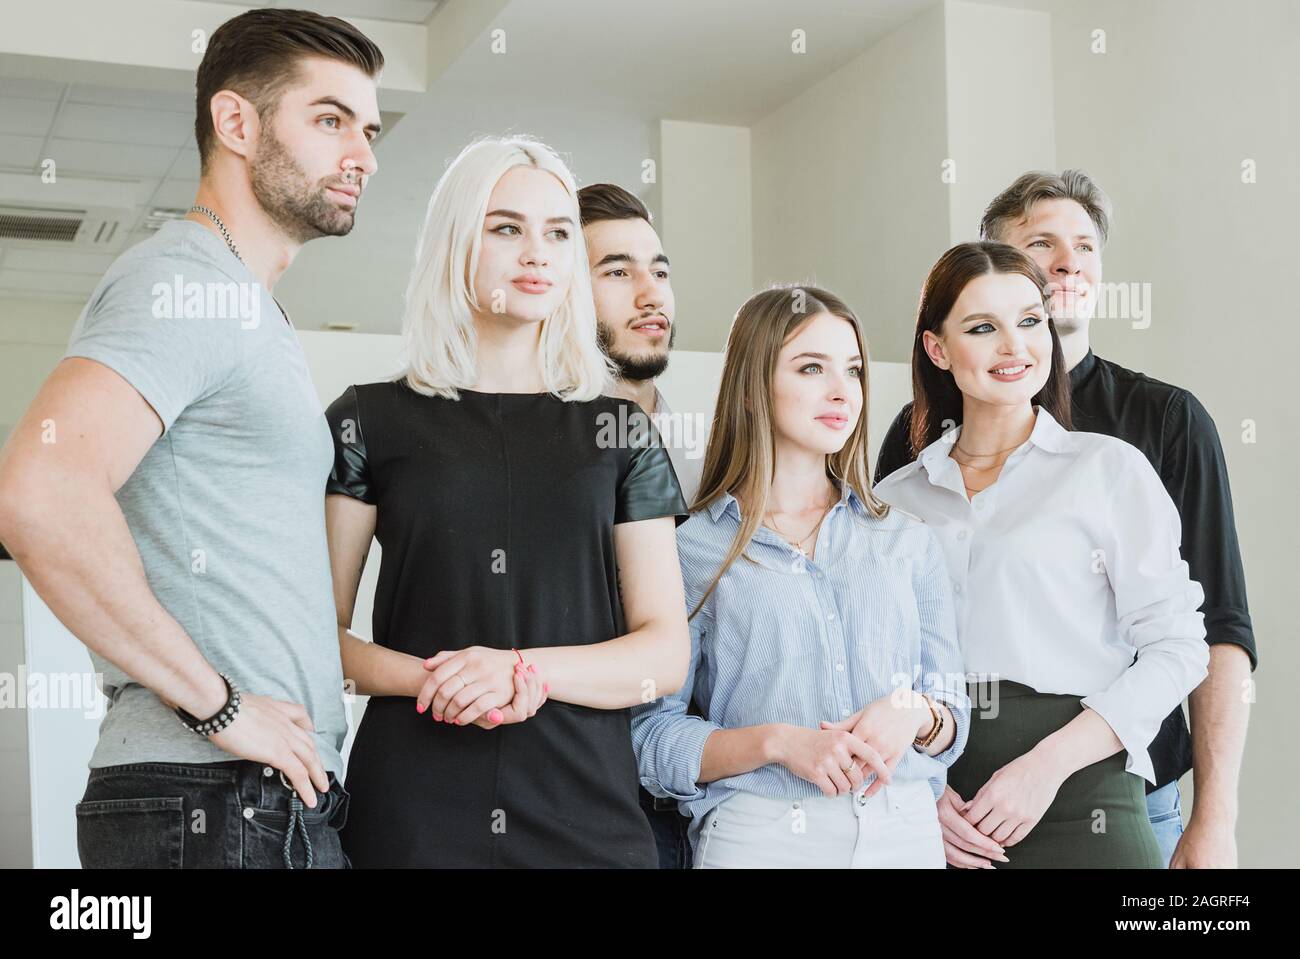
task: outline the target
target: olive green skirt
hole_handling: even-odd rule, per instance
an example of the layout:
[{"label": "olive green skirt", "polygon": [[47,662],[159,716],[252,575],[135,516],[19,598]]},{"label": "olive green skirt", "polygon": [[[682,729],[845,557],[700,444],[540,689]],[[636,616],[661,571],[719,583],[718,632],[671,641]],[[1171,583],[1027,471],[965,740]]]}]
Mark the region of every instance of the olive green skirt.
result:
[{"label": "olive green skirt", "polygon": [[[1065,780],[1045,814],[1024,839],[1005,850],[1010,863],[993,862],[996,868],[1163,868],[1163,862],[1147,811],[1144,778],[1125,771],[1127,752],[1122,751],[1077,771]],[[1039,742],[1074,719],[1084,709],[1079,696],[1039,693],[1025,685],[1006,680],[969,684],[972,707],[969,736],[965,751],[948,771],[948,784],[965,800],[970,800],[999,768],[1031,750]]]}]

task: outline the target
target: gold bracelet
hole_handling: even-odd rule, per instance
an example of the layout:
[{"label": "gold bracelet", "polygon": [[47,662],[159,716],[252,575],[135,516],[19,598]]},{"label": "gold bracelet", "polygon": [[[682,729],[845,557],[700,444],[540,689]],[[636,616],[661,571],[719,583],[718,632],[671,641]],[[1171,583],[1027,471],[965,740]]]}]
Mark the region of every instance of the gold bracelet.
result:
[{"label": "gold bracelet", "polygon": [[918,736],[914,738],[914,745],[926,750],[937,738],[944,727],[944,720],[942,712],[938,710],[930,697],[922,693],[932,717],[932,728],[924,737]]}]

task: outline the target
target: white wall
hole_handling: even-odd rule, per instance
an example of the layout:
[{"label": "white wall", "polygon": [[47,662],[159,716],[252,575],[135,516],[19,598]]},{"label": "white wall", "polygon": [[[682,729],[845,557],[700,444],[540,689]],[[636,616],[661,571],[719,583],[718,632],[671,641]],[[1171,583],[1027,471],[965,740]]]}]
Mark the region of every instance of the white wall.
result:
[{"label": "white wall", "polygon": [[1044,12],[948,1],[942,7],[945,19],[945,47],[944,70],[946,76],[948,157],[953,160],[955,180],[948,185],[949,243],[953,244],[979,239],[978,223],[989,201],[1026,170],[1055,168],[1055,121],[1053,97],[1050,17]]},{"label": "white wall", "polygon": [[660,209],[657,223],[665,251],[669,258],[678,320],[677,349],[717,351],[723,349],[735,310],[753,293],[750,157],[750,132],[749,128],[666,120],[660,123],[657,197]]},{"label": "white wall", "polygon": [[29,405],[40,385],[62,356],[72,329],[84,304],[68,301],[0,299],[0,445]]},{"label": "white wall", "polygon": [[[0,868],[24,868],[32,865],[31,818],[27,740],[27,709],[0,707]],[[17,677],[24,660],[21,597],[21,575],[14,561],[0,560],[0,682],[5,677]]]},{"label": "white wall", "polygon": [[777,282],[810,282],[826,287],[843,297],[862,319],[873,359],[900,360],[908,358],[919,288],[927,270],[946,246],[949,219],[947,188],[940,182],[941,162],[948,156],[944,72],[944,14],[940,6],[911,21],[820,82],[753,126],[754,279],[759,286]]}]

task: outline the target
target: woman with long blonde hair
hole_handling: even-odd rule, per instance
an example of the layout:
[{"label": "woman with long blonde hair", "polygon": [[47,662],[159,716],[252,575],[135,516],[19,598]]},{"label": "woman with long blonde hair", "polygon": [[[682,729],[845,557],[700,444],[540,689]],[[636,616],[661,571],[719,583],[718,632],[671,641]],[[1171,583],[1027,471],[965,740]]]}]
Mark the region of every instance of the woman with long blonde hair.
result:
[{"label": "woman with long blonde hair", "polygon": [[[884,504],[872,493],[867,466],[866,351],[856,316],[838,297],[816,287],[780,287],[758,293],[740,308],[732,325],[701,486],[690,520],[678,529],[678,548],[690,617],[691,663],[681,691],[636,710],[632,728],[643,785],[654,795],[676,798],[687,815],[696,867],[943,867],[944,857],[935,804],[948,766],[962,750],[969,712],[943,555],[926,526]],[[692,696],[702,715],[687,714]]]},{"label": "woman with long blonde hair", "polygon": [[[351,752],[346,782],[352,800],[342,847],[355,866],[655,866],[652,834],[639,805],[629,707],[681,686],[689,645],[674,540],[675,519],[686,512],[668,456],[632,402],[604,396],[610,370],[600,352],[573,177],[553,151],[532,139],[516,137],[472,142],[450,166],[433,192],[407,296],[405,367],[393,381],[350,387],[328,410],[337,456],[325,503],[344,676],[370,698]],[[373,537],[383,548],[370,643],[349,632],[358,583]]]}]

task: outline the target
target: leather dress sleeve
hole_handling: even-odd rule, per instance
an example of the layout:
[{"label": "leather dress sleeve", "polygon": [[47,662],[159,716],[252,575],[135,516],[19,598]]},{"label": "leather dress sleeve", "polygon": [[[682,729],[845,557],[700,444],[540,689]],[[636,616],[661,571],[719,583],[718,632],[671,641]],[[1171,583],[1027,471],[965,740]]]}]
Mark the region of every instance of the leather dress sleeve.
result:
[{"label": "leather dress sleeve", "polygon": [[630,438],[632,447],[630,461],[618,487],[614,523],[617,524],[674,515],[676,525],[680,526],[690,515],[668,453],[658,433],[645,415],[639,411],[632,415],[644,417],[645,428],[633,430]]},{"label": "leather dress sleeve", "polygon": [[334,465],[326,484],[326,493],[347,495],[372,505],[376,503],[359,412],[356,387],[351,386],[327,408],[326,415],[334,445]]}]

